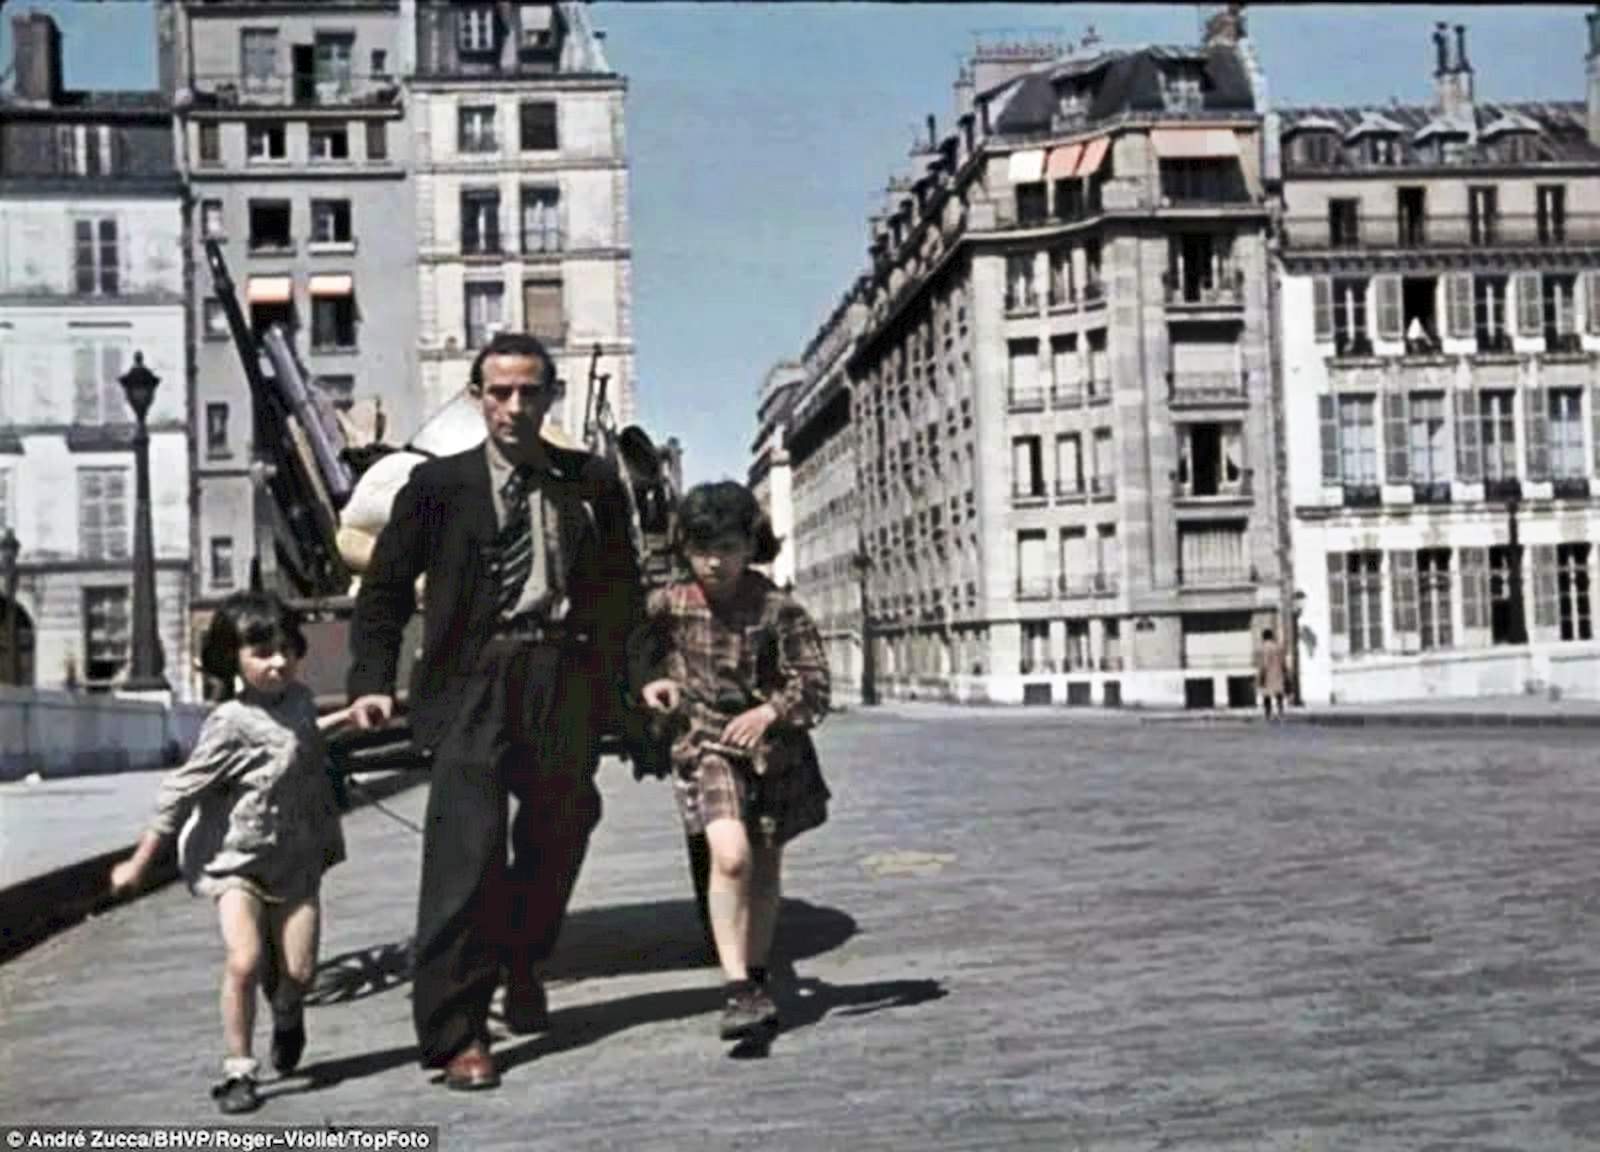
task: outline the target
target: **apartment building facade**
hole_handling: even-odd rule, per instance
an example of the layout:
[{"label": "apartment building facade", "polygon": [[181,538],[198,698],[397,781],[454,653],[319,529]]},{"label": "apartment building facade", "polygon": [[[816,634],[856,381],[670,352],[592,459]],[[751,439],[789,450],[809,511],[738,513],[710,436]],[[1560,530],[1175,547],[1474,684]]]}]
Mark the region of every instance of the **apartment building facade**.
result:
[{"label": "apartment building facade", "polygon": [[788,463],[791,513],[790,546],[796,595],[815,619],[828,657],[835,699],[845,703],[862,700],[864,624],[861,591],[864,577],[863,526],[854,429],[851,423],[851,389],[846,367],[864,319],[859,282],[850,289],[807,344],[799,364],[799,379],[787,415],[784,443]]},{"label": "apartment building facade", "polygon": [[134,417],[118,381],[138,356],[161,380],[149,417],[157,621],[169,681],[180,698],[189,698],[190,508],[181,185],[173,153],[170,103],[161,92],[74,92],[63,89],[60,32],[47,14],[27,11],[13,16],[14,85],[0,105],[0,532],[10,529],[21,544],[17,574],[18,682],[28,686],[109,689],[126,676],[130,659],[135,496]]},{"label": "apartment building facade", "polygon": [[624,121],[625,79],[611,70],[584,5],[534,0],[512,3],[447,3],[442,0],[415,0],[416,69],[408,88],[416,127],[415,154],[418,322],[411,334],[425,403],[431,410],[451,402],[467,384],[472,359],[496,329],[531,331],[550,347],[567,394],[549,418],[574,442],[584,436],[592,376],[605,376],[607,395],[620,422],[633,419],[635,378],[630,299],[631,272]]},{"label": "apartment building facade", "polygon": [[417,283],[410,126],[402,82],[410,67],[410,29],[400,0],[349,0],[258,3],[247,0],[164,0],[159,23],[164,71],[175,90],[180,163],[191,190],[184,237],[189,269],[194,387],[192,401],[197,610],[248,584],[259,549],[257,487],[252,477],[252,398],[207,266],[203,244],[218,240],[249,323],[257,335],[280,323],[313,381],[336,406],[374,398],[382,407],[387,441],[403,444],[428,412],[416,384]]},{"label": "apartment building facade", "polygon": [[1600,16],[1589,16],[1587,101],[1503,105],[1476,99],[1464,28],[1435,30],[1435,100],[1431,106],[1284,109],[1274,134],[1279,213],[1277,330],[1283,387],[1302,689],[1307,703],[1556,691],[1592,696],[1600,690],[1600,649],[1594,642],[1593,578],[1600,517],[1592,495],[1600,472]]},{"label": "apartment building facade", "polygon": [[748,483],[779,539],[779,553],[771,563],[760,567],[779,587],[793,586],[795,575],[793,533],[794,516],[793,479],[790,455],[786,443],[788,423],[802,380],[800,364],[784,359],[768,371],[759,390],[757,408],[758,430],[753,444]]},{"label": "apartment building facade", "polygon": [[1235,24],[1202,47],[1099,48],[1064,55],[1021,48],[980,50],[957,84],[958,130],[941,138],[931,130],[914,174],[895,183],[874,232],[862,330],[849,366],[877,674],[884,693],[1068,704],[1217,704],[1251,698],[1254,644],[1278,613],[1282,556],[1276,513],[1275,413],[1268,369],[1266,214],[1259,167],[1259,74]]}]

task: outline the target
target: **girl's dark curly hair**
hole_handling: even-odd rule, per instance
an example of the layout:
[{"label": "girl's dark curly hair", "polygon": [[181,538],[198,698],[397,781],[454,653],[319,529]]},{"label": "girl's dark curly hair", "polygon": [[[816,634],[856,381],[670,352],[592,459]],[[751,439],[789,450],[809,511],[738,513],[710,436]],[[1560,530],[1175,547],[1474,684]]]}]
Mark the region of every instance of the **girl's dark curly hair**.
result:
[{"label": "girl's dark curly hair", "polygon": [[271,593],[246,591],[233,594],[220,605],[203,635],[199,662],[202,672],[216,681],[221,700],[231,699],[241,649],[261,645],[283,646],[297,657],[304,657],[307,647],[299,613]]},{"label": "girl's dark curly hair", "polygon": [[762,510],[754,495],[745,486],[733,481],[719,481],[695,486],[684,496],[679,507],[675,545],[681,551],[686,547],[708,547],[719,541],[735,538],[747,539],[752,545],[751,562],[766,565],[777,558],[781,542],[774,532],[769,518]]}]

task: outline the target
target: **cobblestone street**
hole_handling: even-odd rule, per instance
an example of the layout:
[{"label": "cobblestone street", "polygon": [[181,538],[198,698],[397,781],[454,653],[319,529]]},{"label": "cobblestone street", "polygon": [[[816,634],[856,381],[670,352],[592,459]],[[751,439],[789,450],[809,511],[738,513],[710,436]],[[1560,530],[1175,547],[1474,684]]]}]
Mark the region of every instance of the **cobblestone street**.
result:
[{"label": "cobblestone street", "polygon": [[[1561,1150],[1600,1144],[1600,934],[1593,859],[1600,836],[1600,783],[1587,734],[1079,722],[1061,713],[904,707],[833,717],[818,735],[835,800],[833,821],[795,846],[788,863],[782,946],[795,964],[789,1023],[766,1059],[731,1061],[715,1038],[716,975],[700,961],[681,841],[664,784],[634,784],[616,763],[601,769],[607,805],[553,970],[551,1032],[498,1044],[507,1077],[500,1092],[461,1097],[432,1084],[415,1063],[403,960],[415,893],[419,839],[379,810],[361,809],[346,819],[351,861],[328,875],[322,1000],[308,1016],[311,1043],[300,1075],[266,1085],[268,1104],[251,1122],[439,1123],[446,1148],[961,1149]],[[206,1092],[220,1065],[219,950],[211,906],[172,886],[66,931],[0,968],[0,1121],[171,1123],[217,1119]],[[385,802],[408,820],[420,819],[424,788]]]}]

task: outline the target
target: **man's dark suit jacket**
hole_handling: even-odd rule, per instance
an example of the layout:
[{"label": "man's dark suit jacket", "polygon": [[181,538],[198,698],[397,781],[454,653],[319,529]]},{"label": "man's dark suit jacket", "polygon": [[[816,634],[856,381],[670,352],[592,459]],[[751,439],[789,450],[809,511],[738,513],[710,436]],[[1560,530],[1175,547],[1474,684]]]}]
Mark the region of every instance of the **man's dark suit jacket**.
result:
[{"label": "man's dark suit jacket", "polygon": [[[351,628],[351,667],[347,684],[350,697],[394,693],[402,631],[415,609],[415,577],[425,573],[422,653],[412,670],[409,705],[414,741],[420,747],[434,749],[457,710],[459,697],[496,625],[497,585],[490,565],[498,526],[484,445],[419,464],[394,501],[391,516],[378,539],[358,593]],[[591,636],[594,645],[572,670],[592,673],[600,729],[613,729],[624,705],[627,634],[642,616],[642,589],[631,541],[627,497],[615,472],[596,456],[545,444],[559,478],[541,478],[541,485],[560,515],[570,609],[565,628]]]}]

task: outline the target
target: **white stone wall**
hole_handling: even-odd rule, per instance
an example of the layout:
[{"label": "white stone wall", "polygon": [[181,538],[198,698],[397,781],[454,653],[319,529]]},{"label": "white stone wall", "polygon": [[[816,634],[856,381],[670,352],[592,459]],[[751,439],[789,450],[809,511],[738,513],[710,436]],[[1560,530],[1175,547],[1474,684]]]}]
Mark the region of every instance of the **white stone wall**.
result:
[{"label": "white stone wall", "polygon": [[70,199],[7,200],[0,218],[0,294],[70,296],[75,290],[75,221],[115,219],[117,226],[118,267],[121,296],[161,296],[180,300],[184,291],[181,242],[181,209],[176,199]]}]

